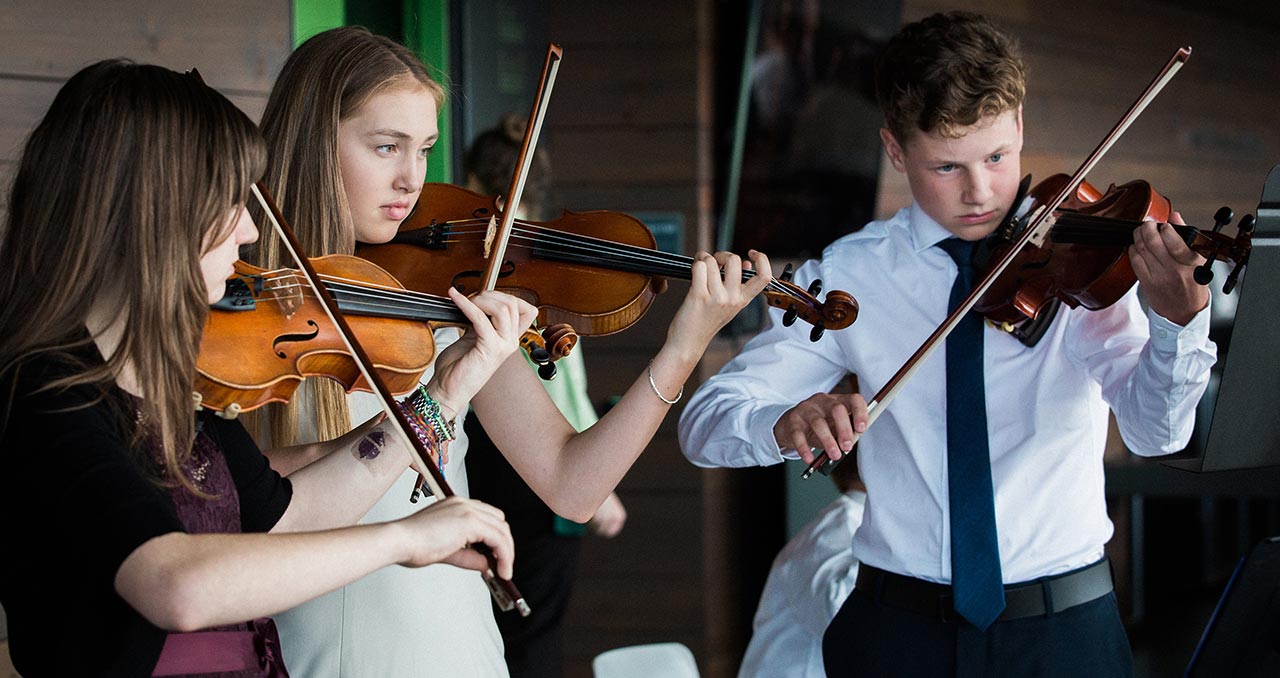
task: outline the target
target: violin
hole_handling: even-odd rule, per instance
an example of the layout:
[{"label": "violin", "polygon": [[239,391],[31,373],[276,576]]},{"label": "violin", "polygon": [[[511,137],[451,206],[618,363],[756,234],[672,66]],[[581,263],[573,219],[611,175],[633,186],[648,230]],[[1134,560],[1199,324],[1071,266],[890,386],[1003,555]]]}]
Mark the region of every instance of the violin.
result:
[{"label": "violin", "polygon": [[[543,222],[516,219],[504,259],[498,271],[498,289],[522,298],[540,308],[541,322],[569,324],[580,335],[606,335],[624,330],[643,316],[658,293],[665,291],[668,278],[690,280],[693,258],[659,251],[653,235],[641,221],[618,211],[564,212],[557,219]],[[479,290],[489,256],[495,218],[503,212],[497,197],[486,196],[449,184],[427,183],[412,214],[401,224],[398,234],[386,244],[358,246],[356,254],[385,268],[411,290],[438,293],[452,286],[468,294]],[[812,325],[810,340],[817,341],[827,329],[845,329],[857,319],[858,303],[848,292],[831,291],[821,303],[815,296],[821,292],[821,280],[804,289],[790,282],[790,268],[781,277],[772,280],[763,292],[769,305],[785,309],[784,323],[791,326],[798,318]],[[743,271],[743,280],[754,278],[754,271]]]},{"label": "violin", "polygon": [[[200,404],[229,418],[272,402],[287,402],[304,378],[319,375],[336,380],[347,390],[373,391],[362,376],[333,324],[329,321],[317,297],[295,269],[268,271],[237,260],[234,275],[227,280],[225,297],[211,307],[202,337],[197,364],[196,391]],[[324,284],[374,360],[375,369],[396,396],[412,391],[435,356],[433,326],[469,326],[470,322],[451,299],[405,290],[393,276],[363,259],[347,255],[331,255],[311,260]]]},{"label": "violin", "polygon": [[[405,413],[397,403],[375,362],[359,340],[330,287],[336,284],[351,282],[333,275],[322,276],[311,260],[306,257],[296,236],[260,181],[250,187],[252,194],[264,208],[273,228],[280,237],[285,250],[298,266],[296,274],[283,286],[299,290],[297,297],[305,303],[307,296],[303,291],[310,292],[314,301],[344,350],[320,352],[310,363],[319,364],[340,354],[351,366],[352,383],[364,382],[378,396],[385,412],[409,446],[410,458],[420,471],[420,482],[428,486],[436,498],[442,499],[455,495],[440,470],[425,461],[431,455],[424,442],[412,432],[413,428]],[[486,558],[489,568],[481,574],[497,606],[503,610],[515,610],[522,616],[528,616],[532,609],[512,582],[497,576],[497,559],[488,545],[481,543],[469,545]],[[321,324],[311,318],[304,324],[318,335]],[[349,264],[353,257],[336,257],[337,262],[359,267],[363,264]],[[367,292],[371,287],[361,285],[360,293]]]},{"label": "violin", "polygon": [[[1125,295],[1137,281],[1126,250],[1133,242],[1133,231],[1147,218],[1166,224],[1172,213],[1171,202],[1142,179],[1117,186],[1113,184],[1104,192],[1084,180],[1056,210],[1046,238],[1032,241],[1022,248],[973,308],[995,322],[1008,326],[1039,317],[1054,299],[1071,306],[1097,310],[1108,307]],[[1202,285],[1212,281],[1211,263],[1218,260],[1234,263],[1223,290],[1230,293],[1249,256],[1254,219],[1251,214],[1240,221],[1235,238],[1220,232],[1232,218],[1231,208],[1223,207],[1215,214],[1213,230],[1169,224],[1192,250],[1206,257],[1206,263],[1196,269],[1195,278]],[[1030,176],[1024,178],[1013,204],[1021,209],[1011,209],[1000,226],[974,251],[975,270],[984,273],[992,261],[1002,259],[1026,228],[1028,216],[1065,187],[1070,178],[1065,174],[1055,174],[1028,191]]]}]

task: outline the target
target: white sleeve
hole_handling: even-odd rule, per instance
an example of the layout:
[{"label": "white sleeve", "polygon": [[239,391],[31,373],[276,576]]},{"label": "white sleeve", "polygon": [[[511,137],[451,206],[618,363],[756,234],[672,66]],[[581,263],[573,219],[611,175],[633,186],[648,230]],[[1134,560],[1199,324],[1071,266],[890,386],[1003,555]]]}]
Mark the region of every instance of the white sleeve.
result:
[{"label": "white sleeve", "polygon": [[[764,330],[746,344],[742,352],[695,392],[679,420],[679,438],[684,455],[695,465],[705,467],[739,467],[774,464],[783,461],[784,455],[773,436],[773,426],[785,412],[813,394],[827,392],[847,374],[843,352],[831,332],[816,342],[809,341],[809,329],[801,322],[786,328],[781,323],[783,311],[771,307]],[[818,263],[810,261],[796,271],[795,282],[803,288],[819,271]],[[786,457],[797,458],[798,454],[792,450],[786,452]]]},{"label": "white sleeve", "polygon": [[1135,287],[1117,303],[1105,309],[1077,314],[1067,336],[1072,358],[1082,365],[1101,386],[1103,397],[1115,413],[1119,430],[1130,451],[1143,456],[1153,456],[1177,452],[1186,447],[1193,430],[1196,407],[1208,384],[1211,368],[1216,360],[1216,346],[1208,337],[1210,311],[1207,306],[1184,326],[1179,326],[1149,310],[1144,313],[1139,303]]}]

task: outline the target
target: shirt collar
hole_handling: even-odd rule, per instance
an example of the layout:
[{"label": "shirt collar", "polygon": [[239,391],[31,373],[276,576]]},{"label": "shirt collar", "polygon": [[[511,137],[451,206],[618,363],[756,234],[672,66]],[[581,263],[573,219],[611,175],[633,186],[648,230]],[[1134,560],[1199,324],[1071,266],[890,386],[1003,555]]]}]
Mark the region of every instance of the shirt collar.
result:
[{"label": "shirt collar", "polygon": [[924,212],[918,203],[913,202],[909,210],[908,225],[912,240],[912,244],[915,252],[919,253],[936,245],[940,242],[954,236],[951,232],[944,228]]}]

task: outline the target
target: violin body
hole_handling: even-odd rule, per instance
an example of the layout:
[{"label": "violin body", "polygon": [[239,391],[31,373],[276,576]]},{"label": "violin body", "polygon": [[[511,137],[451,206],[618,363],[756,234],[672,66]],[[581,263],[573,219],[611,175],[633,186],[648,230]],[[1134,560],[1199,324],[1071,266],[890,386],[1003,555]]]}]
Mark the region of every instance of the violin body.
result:
[{"label": "violin body", "polygon": [[[1127,248],[1132,242],[1133,224],[1149,218],[1167,223],[1172,211],[1170,201],[1153,189],[1146,181],[1137,180],[1118,187],[1112,184],[1104,193],[1087,182],[1082,182],[1073,195],[1063,202],[1057,213],[1101,217],[1097,232],[1086,237],[1062,238],[1053,232],[1039,244],[1028,243],[973,308],[995,322],[1015,323],[1034,317],[1055,297],[1069,306],[1096,310],[1113,305],[1138,281],[1128,259]],[[1064,174],[1056,174],[1041,182],[1028,195],[1033,201],[1031,211],[1060,192],[1070,178]],[[991,258],[999,260],[1021,233],[1014,221],[993,233]]]},{"label": "violin body", "polygon": [[[338,381],[348,391],[373,391],[359,371],[339,333],[304,280],[287,270],[271,272],[237,261],[235,274],[228,281],[228,295],[208,312],[197,362],[196,390],[203,406],[232,415],[242,411],[249,411],[270,402],[287,402],[304,378],[321,375]],[[390,390],[398,395],[412,391],[433,359],[435,350],[432,328],[424,321],[348,313],[347,320]],[[320,275],[396,288],[402,287],[389,273],[362,259],[345,255],[332,255],[311,260]]]},{"label": "violin body", "polygon": [[[647,311],[655,296],[666,289],[666,281],[641,273],[564,260],[573,257],[552,255],[537,245],[527,246],[531,233],[557,231],[645,249],[657,249],[653,235],[642,222],[623,213],[602,211],[577,213],[567,211],[553,221],[525,225],[513,235],[500,270],[497,289],[525,300],[540,308],[540,325],[569,324],[581,335],[602,335],[618,332],[634,323]],[[447,184],[429,183],[424,186],[417,208],[403,223],[396,238],[384,245],[360,245],[356,254],[386,269],[410,289],[439,294],[453,286],[468,296],[481,290],[487,259],[486,237],[492,224],[501,214],[496,198],[482,196],[464,188]]]}]

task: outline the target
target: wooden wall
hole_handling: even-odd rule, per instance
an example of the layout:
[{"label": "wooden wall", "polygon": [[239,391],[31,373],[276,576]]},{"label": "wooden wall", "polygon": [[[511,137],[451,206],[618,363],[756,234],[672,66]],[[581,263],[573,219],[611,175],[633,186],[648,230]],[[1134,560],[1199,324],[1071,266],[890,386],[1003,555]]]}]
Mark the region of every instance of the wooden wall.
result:
[{"label": "wooden wall", "polygon": [[103,58],[122,57],[184,71],[195,66],[210,85],[220,90],[257,121],[275,76],[291,48],[291,3],[287,0],[221,0],[214,2],[159,0],[11,0],[4,2],[0,25],[0,136],[1,210],[8,199],[8,182],[26,136],[45,111],[64,80],[81,68]]},{"label": "wooden wall", "polygon": [[[710,20],[709,1],[658,0],[642,3],[601,3],[588,0],[551,0],[550,37],[566,50],[546,124],[554,166],[556,203],[571,209],[607,209],[628,212],[677,212],[683,216],[685,252],[693,251],[699,223],[710,234],[709,114]],[[729,676],[736,667],[736,656],[726,648],[723,632],[729,625],[725,579],[705,570],[724,561],[725,555],[715,555],[718,529],[704,524],[710,473],[691,467],[679,452],[675,429],[680,407],[676,405],[647,450],[617,490],[630,515],[626,528],[615,540],[585,539],[579,578],[566,623],[564,642],[567,678],[590,677],[590,660],[601,651],[621,646],[662,641],[680,641],[692,649],[707,676]],[[664,340],[667,326],[687,287],[675,281],[639,324],[618,336],[584,339],[582,347],[589,374],[589,388],[595,402],[623,393],[643,371]]]},{"label": "wooden wall", "polygon": [[[1267,171],[1280,161],[1280,92],[1277,88],[1280,65],[1280,16],[1274,8],[1234,12],[1191,3],[1133,0],[1122,3],[1088,0],[1068,4],[1030,0],[973,0],[964,7],[991,17],[1021,39],[1029,71],[1029,87],[1024,111],[1025,139],[1022,169],[1037,181],[1057,172],[1072,173],[1144,89],[1178,47],[1191,46],[1194,52],[1185,66],[1087,179],[1100,187],[1144,178],[1172,201],[1188,223],[1212,228],[1212,215],[1221,205],[1230,205],[1238,216],[1255,211]],[[887,215],[908,202],[906,181],[884,163],[878,212]],[[909,0],[904,3],[904,21],[955,8],[955,4],[930,0]]]}]

